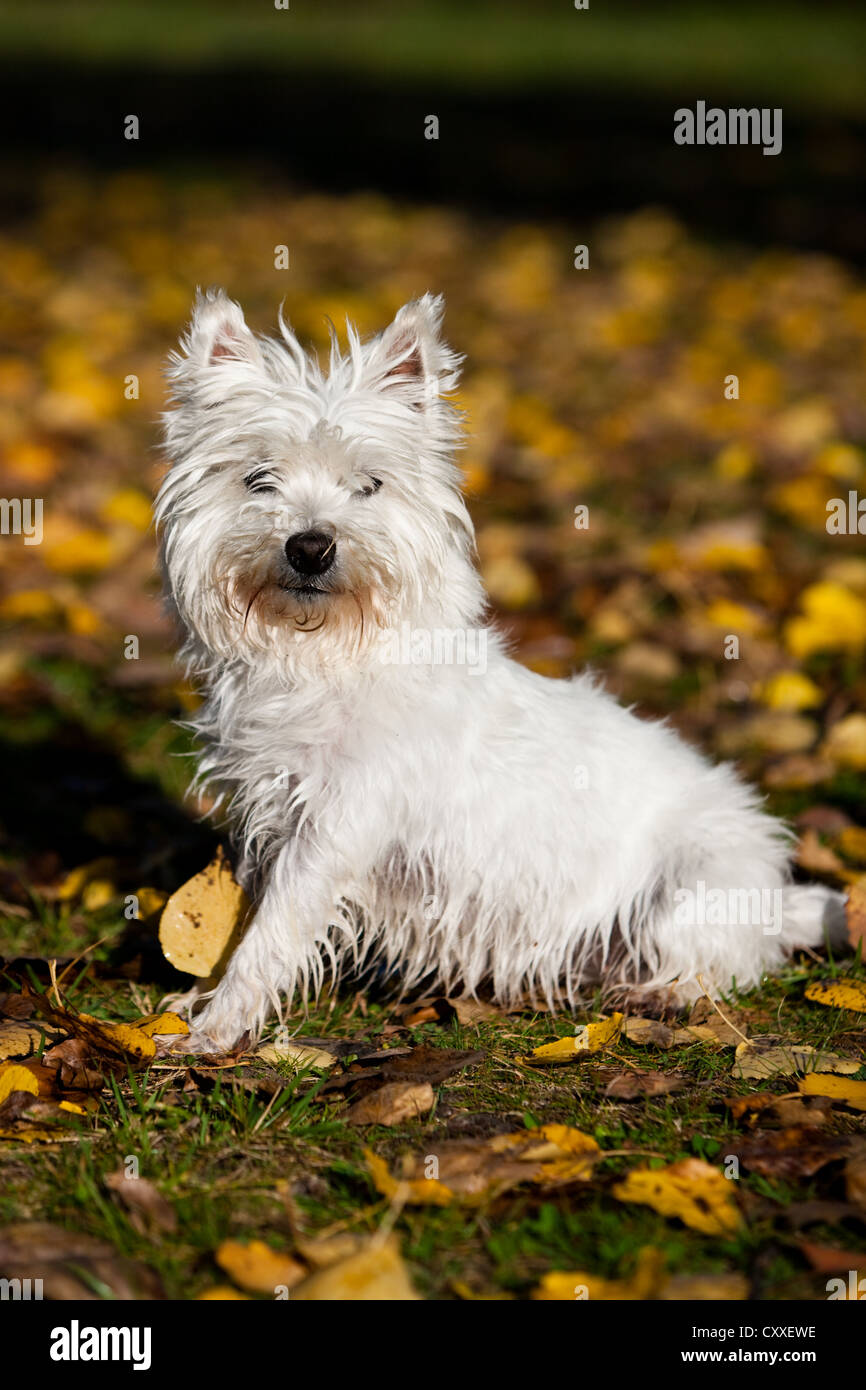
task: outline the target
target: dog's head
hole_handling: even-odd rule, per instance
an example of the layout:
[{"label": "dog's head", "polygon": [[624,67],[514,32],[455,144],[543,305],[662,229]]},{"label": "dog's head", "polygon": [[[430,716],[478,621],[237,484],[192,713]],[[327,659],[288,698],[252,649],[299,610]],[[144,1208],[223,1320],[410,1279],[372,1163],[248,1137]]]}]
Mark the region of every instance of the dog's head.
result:
[{"label": "dog's head", "polygon": [[472,563],[473,535],[453,456],[460,437],[459,417],[445,397],[456,386],[459,361],[439,336],[443,302],[428,295],[405,306],[381,335],[363,344],[350,326],[345,355],[333,337],[327,374],[302,349],[281,316],[281,339],[260,338],[249,331],[240,307],[218,291],[197,299],[190,328],[169,363],[174,407],[165,415],[165,438],[172,465],[160,489],[156,510],[169,593],[201,659],[260,661],[265,655],[315,667],[362,659],[383,632],[401,623],[456,625],[477,619],[482,595]]}]

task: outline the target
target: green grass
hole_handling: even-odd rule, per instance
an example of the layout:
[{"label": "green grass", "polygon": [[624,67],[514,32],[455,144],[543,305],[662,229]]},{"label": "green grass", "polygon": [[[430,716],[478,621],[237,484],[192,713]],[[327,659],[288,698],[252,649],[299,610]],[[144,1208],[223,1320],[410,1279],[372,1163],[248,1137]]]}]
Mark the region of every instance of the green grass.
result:
[{"label": "green grass", "polygon": [[684,100],[732,96],[759,103],[784,101],[785,106],[861,116],[866,108],[861,59],[866,17],[852,9],[830,6],[794,7],[780,5],[597,7],[579,13],[565,0],[557,7],[423,3],[415,5],[315,6],[308,0],[292,0],[291,9],[152,0],[146,5],[77,0],[21,6],[6,0],[0,6],[0,43],[9,60],[49,58],[90,63],[203,68],[247,64],[271,68],[341,70],[376,79],[415,82],[435,79],[463,87],[593,85],[626,95],[680,94]]},{"label": "green grass", "polygon": [[[757,1296],[773,1299],[823,1297],[823,1279],[809,1273],[784,1213],[792,1203],[841,1195],[838,1168],[801,1181],[770,1180],[745,1171],[738,1182],[749,1216],[739,1235],[724,1239],[704,1236],[643,1207],[621,1204],[610,1193],[611,1184],[637,1164],[669,1162],[692,1156],[719,1163],[743,1129],[731,1120],[723,1098],[767,1088],[782,1094],[795,1088],[790,1077],[759,1084],[731,1079],[732,1050],[696,1043],[663,1052],[620,1042],[614,1049],[566,1067],[541,1070],[518,1061],[531,1047],[573,1031],[573,1020],[526,1014],[470,1026],[426,1023],[400,1034],[382,1032],[394,1019],[386,1004],[373,1002],[363,1018],[346,997],[327,1002],[300,1025],[311,1036],[366,1038],[371,1047],[417,1044],[486,1051],[482,1065],[455,1074],[439,1086],[432,1116],[393,1128],[354,1129],[343,1120],[344,1103],[322,1093],[321,1076],[280,1063],[276,1097],[273,1072],[257,1065],[224,1071],[213,1082],[183,1089],[184,1074],[165,1063],[109,1083],[95,1115],[72,1123],[80,1135],[77,1144],[26,1148],[7,1141],[0,1151],[0,1220],[45,1219],[107,1239],[117,1252],[156,1269],[170,1297],[187,1299],[225,1278],[213,1260],[214,1250],[226,1238],[264,1238],[277,1248],[292,1249],[281,1182],[289,1182],[300,1218],[310,1234],[340,1223],[359,1233],[376,1231],[388,1208],[373,1188],[362,1153],[368,1146],[394,1164],[403,1151],[426,1153],[454,1133],[485,1134],[491,1115],[513,1130],[561,1121],[592,1135],[611,1156],[599,1165],[592,1180],[549,1193],[521,1187],[479,1208],[404,1207],[396,1227],[415,1285],[426,1298],[451,1298],[459,1284],[483,1296],[527,1296],[545,1271],[576,1268],[609,1277],[628,1275],[642,1246],[658,1247],[673,1275],[738,1271],[758,1278]],[[761,990],[729,1000],[751,1032],[781,1032],[792,1040],[863,1053],[863,1032],[856,1017],[804,1001],[804,984],[834,967],[796,964]],[[175,1235],[144,1236],[110,1195],[104,1180],[132,1157],[174,1207],[179,1223]],[[79,974],[67,996],[77,1007],[117,1021],[157,1002],[157,989]],[[628,1103],[605,1100],[602,1069],[614,1066],[675,1070],[686,1086],[671,1096]],[[809,1226],[809,1240],[860,1250],[864,1239],[851,1226]],[[862,1119],[837,1110],[832,1125],[839,1132],[862,1133]],[[11,942],[22,923],[12,918],[0,927]],[[93,919],[89,930],[96,939],[104,924]],[[24,928],[23,942],[32,948],[34,936]],[[46,939],[57,944],[57,921]]]}]

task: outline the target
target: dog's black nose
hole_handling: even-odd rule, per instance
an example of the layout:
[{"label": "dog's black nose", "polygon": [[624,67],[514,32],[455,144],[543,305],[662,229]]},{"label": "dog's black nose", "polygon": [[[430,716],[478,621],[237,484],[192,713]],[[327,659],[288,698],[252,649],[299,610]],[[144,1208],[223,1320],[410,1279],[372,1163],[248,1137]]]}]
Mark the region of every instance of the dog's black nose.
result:
[{"label": "dog's black nose", "polygon": [[335,538],[317,530],[307,530],[293,535],[285,542],[285,551],[289,563],[296,572],[305,576],[321,575],[329,569],[335,559],[336,543]]}]

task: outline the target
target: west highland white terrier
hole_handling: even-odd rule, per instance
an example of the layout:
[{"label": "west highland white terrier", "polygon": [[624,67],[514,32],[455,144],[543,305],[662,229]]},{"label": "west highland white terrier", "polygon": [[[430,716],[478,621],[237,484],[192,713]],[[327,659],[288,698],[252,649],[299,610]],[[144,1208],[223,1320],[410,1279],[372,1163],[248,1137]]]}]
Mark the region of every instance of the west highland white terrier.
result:
[{"label": "west highland white terrier", "polygon": [[197,781],[213,786],[233,828],[240,878],[255,904],[251,921],[215,991],[185,997],[196,1027],[189,1046],[233,1046],[245,1032],[257,1038],[271,1010],[316,996],[326,977],[373,968],[407,988],[425,981],[447,991],[489,989],[504,1005],[526,996],[570,1008],[600,983],[610,996],[667,991],[676,1003],[757,983],[793,950],[843,938],[842,898],[827,888],[790,884],[790,835],[727,766],[713,766],[668,728],[625,711],[589,674],[562,681],[541,677],[510,659],[500,636],[485,620],[486,598],[474,562],[474,534],[455,460],[462,424],[449,400],[461,362],[440,337],[443,300],[428,295],[403,307],[382,334],[364,343],[350,326],[345,355],[333,337],[327,375],[280,318],[281,340],[249,331],[240,307],[219,291],[197,299],[191,326],[169,364],[174,406],[164,418],[170,467],[156,505],[168,594],[187,636],[182,655],[206,699],[192,722],[204,748]]}]

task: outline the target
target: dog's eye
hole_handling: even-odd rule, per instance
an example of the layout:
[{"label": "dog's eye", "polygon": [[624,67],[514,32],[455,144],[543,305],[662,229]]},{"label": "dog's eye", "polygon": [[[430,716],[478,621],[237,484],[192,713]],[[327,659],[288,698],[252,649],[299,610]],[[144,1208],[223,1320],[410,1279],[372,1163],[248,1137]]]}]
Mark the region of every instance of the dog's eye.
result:
[{"label": "dog's eye", "polygon": [[376,492],[382,487],[382,480],[374,477],[370,477],[369,482],[360,489],[359,495],[366,497],[372,496]]},{"label": "dog's eye", "polygon": [[276,491],[276,487],[265,469],[259,469],[253,471],[244,478],[245,485],[250,492],[255,493],[272,493]]}]

